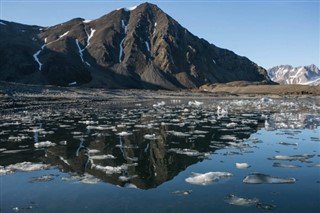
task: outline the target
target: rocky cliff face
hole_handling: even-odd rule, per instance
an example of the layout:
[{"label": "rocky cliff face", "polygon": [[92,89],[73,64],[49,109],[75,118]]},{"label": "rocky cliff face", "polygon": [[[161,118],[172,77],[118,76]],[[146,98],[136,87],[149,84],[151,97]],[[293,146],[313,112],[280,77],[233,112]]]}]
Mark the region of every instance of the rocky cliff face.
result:
[{"label": "rocky cliff face", "polygon": [[147,2],[136,7],[127,9],[119,9],[92,21],[76,18],[62,24],[46,28],[35,26],[29,26],[5,21],[1,21],[0,40],[0,80],[26,83],[49,84],[66,86],[71,85],[80,85],[109,88],[132,88],[169,89],[194,88],[207,83],[227,82],[239,80],[252,81],[270,81],[266,71],[245,57],[239,56],[228,50],[219,48],[195,36],[156,6]]},{"label": "rocky cliff face", "polygon": [[294,84],[315,85],[320,85],[320,70],[314,65],[307,66],[293,67],[289,65],[280,65],[282,66],[277,66],[270,69],[268,69],[268,73],[271,79],[276,82],[282,84]]}]

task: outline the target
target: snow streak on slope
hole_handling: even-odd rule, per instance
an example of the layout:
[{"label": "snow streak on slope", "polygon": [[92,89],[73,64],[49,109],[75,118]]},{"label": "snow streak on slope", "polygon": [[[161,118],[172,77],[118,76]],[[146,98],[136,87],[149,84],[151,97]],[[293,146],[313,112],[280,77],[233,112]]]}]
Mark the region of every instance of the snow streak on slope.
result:
[{"label": "snow streak on slope", "polygon": [[[50,44],[59,40],[65,36],[70,32],[68,31],[63,34],[59,36],[59,38],[55,40],[41,46],[41,49],[36,52],[33,56],[36,62],[37,62],[39,66],[39,70],[40,72],[43,64],[40,62],[39,57],[38,57],[41,52],[44,48]],[[47,38],[45,38],[44,40],[45,44],[47,42]]]},{"label": "snow streak on slope", "polygon": [[[125,36],[124,37],[121,41],[120,44],[119,59],[119,63],[123,62],[122,61],[123,49],[123,45],[125,38]],[[124,31],[124,34],[126,35],[128,27],[129,26],[125,25],[124,20],[121,20],[122,27]]]},{"label": "snow streak on slope", "polygon": [[84,64],[85,62],[88,66],[89,63],[84,60],[83,57],[83,52],[87,49],[90,44],[90,40],[93,36],[96,30],[91,28],[90,29],[90,36],[86,29],[85,27],[85,31],[87,36],[86,46],[82,49],[80,46],[80,44],[78,39],[76,39],[76,43],[79,50],[79,54],[81,59]]}]

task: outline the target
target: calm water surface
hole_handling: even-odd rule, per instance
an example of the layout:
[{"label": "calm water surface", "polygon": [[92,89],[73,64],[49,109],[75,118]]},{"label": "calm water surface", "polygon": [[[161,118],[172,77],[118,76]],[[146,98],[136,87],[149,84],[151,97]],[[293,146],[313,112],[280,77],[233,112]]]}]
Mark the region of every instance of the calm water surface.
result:
[{"label": "calm water surface", "polygon": [[[237,101],[203,102],[176,100],[150,101],[135,105],[106,107],[100,105],[77,109],[67,107],[58,109],[54,108],[31,111],[20,111],[1,114],[0,127],[0,212],[262,212],[266,211],[285,212],[320,212],[320,166],[319,161],[320,123],[319,106],[312,101],[298,104],[291,101],[279,101],[268,99],[259,100]],[[248,178],[254,182],[247,182]]]}]

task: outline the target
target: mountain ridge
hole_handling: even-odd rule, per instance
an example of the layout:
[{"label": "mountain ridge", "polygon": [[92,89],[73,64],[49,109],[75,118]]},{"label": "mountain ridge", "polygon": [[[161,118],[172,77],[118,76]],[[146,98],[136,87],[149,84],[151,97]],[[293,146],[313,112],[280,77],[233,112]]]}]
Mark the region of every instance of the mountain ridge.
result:
[{"label": "mountain ridge", "polygon": [[155,5],[148,3],[144,3],[130,10],[123,8],[111,12],[94,20],[87,20],[80,18],[74,18],[64,23],[55,25],[51,27],[45,27],[17,24],[1,20],[0,43],[0,55],[3,59],[0,63],[0,80],[27,83],[49,84],[67,86],[74,83],[90,87],[125,88],[171,89],[195,88],[208,83],[228,82],[238,80],[271,82],[265,70],[245,57],[236,55],[232,51],[220,48],[194,35]]},{"label": "mountain ridge", "polygon": [[294,67],[290,65],[281,65],[273,67],[267,70],[268,72],[269,77],[274,81],[281,84],[299,84],[308,85],[319,86],[320,84],[320,71],[319,69],[316,65],[312,64],[311,65]]}]

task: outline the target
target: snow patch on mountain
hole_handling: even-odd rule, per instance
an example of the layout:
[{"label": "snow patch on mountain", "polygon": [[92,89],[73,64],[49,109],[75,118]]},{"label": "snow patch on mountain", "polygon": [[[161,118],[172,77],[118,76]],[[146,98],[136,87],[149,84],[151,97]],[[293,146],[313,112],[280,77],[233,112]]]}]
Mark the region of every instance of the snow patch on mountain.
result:
[{"label": "snow patch on mountain", "polygon": [[268,70],[268,74],[272,81],[282,84],[294,84],[313,85],[320,85],[320,72],[319,68],[314,65],[307,66],[293,67],[289,65],[280,65],[282,66],[277,66],[272,68]]}]

